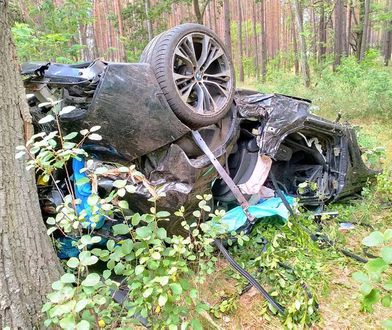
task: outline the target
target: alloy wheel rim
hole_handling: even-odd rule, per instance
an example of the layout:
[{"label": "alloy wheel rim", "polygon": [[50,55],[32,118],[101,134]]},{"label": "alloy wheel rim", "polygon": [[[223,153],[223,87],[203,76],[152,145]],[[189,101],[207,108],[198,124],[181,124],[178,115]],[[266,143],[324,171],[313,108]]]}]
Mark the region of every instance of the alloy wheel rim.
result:
[{"label": "alloy wheel rim", "polygon": [[174,84],[181,99],[192,111],[200,115],[207,116],[211,116],[221,112],[230,98],[230,93],[232,86],[232,73],[228,58],[220,45],[211,37],[205,34],[199,33],[191,33],[182,38],[177,45],[174,52],[172,64]]}]

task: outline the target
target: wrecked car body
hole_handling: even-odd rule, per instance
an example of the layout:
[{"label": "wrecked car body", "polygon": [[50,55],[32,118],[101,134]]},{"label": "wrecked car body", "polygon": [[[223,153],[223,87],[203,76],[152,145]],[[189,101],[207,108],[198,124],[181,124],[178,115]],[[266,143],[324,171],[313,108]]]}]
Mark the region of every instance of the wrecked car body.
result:
[{"label": "wrecked car body", "polygon": [[[326,120],[311,114],[311,101],[278,94],[265,94],[254,91],[234,89],[234,79],[231,61],[219,41],[212,42],[213,35],[191,24],[173,42],[178,45],[172,59],[175,93],[168,89],[157,71],[164,66],[151,59],[152,51],[148,45],[144,58],[146,63],[110,63],[98,60],[77,65],[66,65],[47,63],[31,63],[22,67],[22,74],[36,131],[52,129],[37,122],[50,111],[50,106],[38,106],[55,99],[61,99],[62,106],[76,106],[75,110],[60,117],[61,125],[65,132],[77,131],[97,125],[101,126],[102,140],[86,142],[83,147],[94,161],[126,165],[134,164],[156,190],[166,195],[157,201],[157,208],[173,212],[183,205],[187,212],[192,212],[198,202],[196,195],[212,193],[214,206],[228,210],[239,204],[235,194],[217,172],[210,160],[193,139],[192,131],[198,131],[216,159],[221,163],[250,205],[275,195],[274,187],[269,178],[269,172],[273,173],[281,189],[286,195],[299,198],[304,206],[318,206],[360,191],[372,172],[364,165],[354,131],[350,126]],[[125,196],[133,212],[149,212],[151,193],[141,183],[134,193]],[[62,199],[48,186],[39,186],[41,205],[44,213],[53,212]],[[115,177],[98,181],[98,191],[103,195],[110,193]],[[172,219],[167,225],[170,232],[178,232],[181,219]],[[184,54],[190,51],[189,40],[193,41],[194,57]]]}]

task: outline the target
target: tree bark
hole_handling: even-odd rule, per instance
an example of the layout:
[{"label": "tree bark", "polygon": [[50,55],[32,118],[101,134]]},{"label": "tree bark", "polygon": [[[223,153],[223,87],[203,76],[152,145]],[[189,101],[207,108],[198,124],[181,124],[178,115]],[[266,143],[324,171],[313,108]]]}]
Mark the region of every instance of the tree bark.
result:
[{"label": "tree bark", "polygon": [[0,5],[0,42],[2,49],[0,53],[0,187],[0,265],[1,269],[0,284],[0,325],[2,329],[7,326],[13,329],[26,329],[41,328],[39,319],[42,302],[45,296],[49,292],[51,283],[60,276],[60,268],[58,260],[47,234],[40,212],[35,183],[31,172],[27,172],[22,161],[15,160],[15,146],[24,144],[24,138],[29,137],[31,133],[31,119],[25,98],[22,82],[17,68],[15,52],[11,37],[7,14],[8,6],[8,0],[1,0]]},{"label": "tree bark", "polygon": [[238,53],[239,59],[239,81],[242,82],[244,81],[244,77],[243,58],[243,52],[242,33],[242,15],[241,4],[241,0],[237,0],[238,18],[238,49],[239,55]]},{"label": "tree bark", "polygon": [[300,55],[301,71],[303,76],[304,84],[307,87],[311,86],[310,85],[310,73],[309,68],[306,51],[307,48],[305,39],[303,26],[303,22],[300,5],[299,0],[294,0],[294,9],[296,18],[298,34],[299,36]]},{"label": "tree bark", "polygon": [[198,0],[193,0],[193,5],[195,17],[198,24],[203,24],[203,20],[204,14],[208,4],[209,4],[210,0],[205,0],[204,4],[201,7],[200,5],[200,1]]},{"label": "tree bark", "polygon": [[149,40],[152,40],[153,36],[153,29],[152,22],[150,16],[150,11],[151,5],[150,0],[145,0],[145,9],[146,19],[148,35]]},{"label": "tree bark", "polygon": [[360,48],[359,57],[359,61],[362,61],[365,55],[366,49],[367,51],[368,39],[369,22],[370,4],[370,0],[364,0],[364,10],[363,21],[361,22],[362,26],[362,32]]},{"label": "tree bark", "polygon": [[[384,32],[385,36],[384,45],[384,65],[388,67],[391,56],[392,46],[392,21],[387,21],[385,25],[385,30]],[[392,10],[392,0],[388,0],[388,11],[391,12]]]},{"label": "tree bark", "polygon": [[254,59],[255,71],[255,75],[257,78],[258,80],[259,74],[259,70],[258,51],[258,44],[257,35],[256,16],[256,11],[255,7],[256,7],[254,0],[252,3],[252,20],[253,32],[254,52]]},{"label": "tree bark", "polygon": [[347,55],[350,55],[351,51],[351,44],[352,24],[352,5],[351,0],[349,0],[347,1],[346,20],[346,49]]},{"label": "tree bark", "polygon": [[224,14],[224,41],[227,48],[230,54],[232,55],[231,33],[231,28],[230,7],[229,0],[224,0],[223,4]]},{"label": "tree bark", "polygon": [[324,61],[326,52],[326,44],[327,34],[325,16],[325,5],[324,0],[321,0],[320,9],[319,31],[318,52],[318,63],[320,64]]},{"label": "tree bark", "polygon": [[343,40],[344,38],[342,36],[344,32],[345,35],[344,27],[343,29],[344,11],[343,0],[336,0],[336,4],[334,10],[334,19],[335,17],[334,24],[334,57],[333,70],[335,71],[337,66],[340,65],[343,52]]},{"label": "tree bark", "polygon": [[292,10],[291,11],[291,34],[293,43],[294,61],[294,69],[295,75],[299,76],[299,67],[298,54],[297,35],[295,25],[295,16]]},{"label": "tree bark", "polygon": [[261,62],[261,68],[262,82],[266,82],[267,68],[267,41],[266,30],[265,9],[265,0],[262,0],[261,3],[260,17],[261,31],[261,51],[262,55]]}]

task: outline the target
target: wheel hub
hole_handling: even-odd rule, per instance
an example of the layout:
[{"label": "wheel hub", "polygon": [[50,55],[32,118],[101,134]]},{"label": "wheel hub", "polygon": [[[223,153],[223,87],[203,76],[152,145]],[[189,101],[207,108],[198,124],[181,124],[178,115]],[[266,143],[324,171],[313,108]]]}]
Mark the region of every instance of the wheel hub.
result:
[{"label": "wheel hub", "polygon": [[202,79],[202,75],[200,71],[198,71],[197,73],[196,71],[195,78],[197,81],[201,81]]}]

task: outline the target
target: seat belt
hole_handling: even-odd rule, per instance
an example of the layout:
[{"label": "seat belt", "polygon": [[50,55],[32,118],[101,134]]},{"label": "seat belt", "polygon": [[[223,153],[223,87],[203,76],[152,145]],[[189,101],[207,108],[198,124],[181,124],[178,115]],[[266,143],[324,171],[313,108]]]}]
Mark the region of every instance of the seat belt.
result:
[{"label": "seat belt", "polygon": [[[228,186],[240,204],[249,222],[253,223],[255,221],[255,217],[251,215],[248,210],[249,204],[240,190],[223,167],[216,158],[198,131],[192,131],[193,138],[196,143],[208,158],[211,162],[221,177]],[[260,285],[254,277],[253,277],[235,261],[224,246],[220,239],[215,239],[214,243],[232,267],[244,277],[251,285],[255,287],[270,304],[281,314],[285,314],[284,308],[270,296],[268,292]]]},{"label": "seat belt", "polygon": [[255,221],[255,217],[250,214],[248,210],[249,204],[242,193],[238,187],[234,182],[227,172],[219,162],[204,140],[201,135],[198,131],[192,131],[193,138],[196,143],[211,162],[223,180],[227,185],[239,203],[243,210],[248,220],[252,223]]}]

